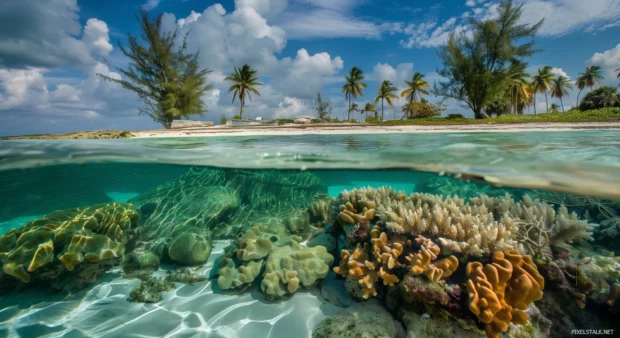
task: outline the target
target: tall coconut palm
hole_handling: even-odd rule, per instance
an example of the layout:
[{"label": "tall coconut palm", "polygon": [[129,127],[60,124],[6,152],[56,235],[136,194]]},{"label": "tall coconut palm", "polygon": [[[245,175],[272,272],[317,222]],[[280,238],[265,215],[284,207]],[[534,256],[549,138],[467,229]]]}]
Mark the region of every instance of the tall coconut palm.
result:
[{"label": "tall coconut palm", "polygon": [[[422,94],[429,95],[429,93],[425,88],[430,88],[430,84],[424,80],[425,75],[418,72],[416,72],[413,76],[411,81],[405,81],[407,88],[401,92],[400,97],[406,97],[409,99],[409,103],[406,107],[410,107],[412,102],[416,101],[418,96]],[[407,116],[408,111],[405,111],[402,119],[401,120]]]},{"label": "tall coconut palm", "polygon": [[359,112],[360,110],[358,104],[356,102],[352,102],[349,108],[349,113],[354,112]]},{"label": "tall coconut palm", "polygon": [[386,101],[390,107],[393,107],[393,103],[392,100],[399,97],[394,94],[397,90],[389,80],[384,80],[378,90],[377,95],[375,99],[375,105],[381,99],[381,119],[383,122],[384,116],[384,101]]},{"label": "tall coconut palm", "polygon": [[563,113],[564,111],[563,102],[562,98],[568,94],[568,89],[572,89],[573,87],[568,78],[564,76],[560,75],[553,80],[551,84],[551,88],[550,93],[552,97],[559,98],[561,102],[561,106]]},{"label": "tall coconut palm", "polygon": [[528,64],[524,63],[515,63],[510,66],[507,81],[507,87],[506,94],[510,99],[511,104],[514,114],[523,114],[523,110],[530,100],[531,94],[530,88],[531,86],[529,81],[530,75],[525,70]]},{"label": "tall coconut palm", "polygon": [[232,102],[234,103],[236,98],[238,98],[240,103],[240,111],[239,116],[242,117],[244,110],[246,95],[251,101],[251,93],[253,93],[260,96],[260,92],[255,88],[262,85],[256,75],[258,72],[245,63],[241,68],[234,67],[234,72],[224,80],[235,83],[229,88],[228,93],[234,92]]},{"label": "tall coconut palm", "polygon": [[345,75],[345,84],[342,88],[342,91],[345,95],[345,99],[348,101],[349,107],[347,119],[348,121],[350,119],[351,105],[351,100],[359,96],[363,96],[363,89],[366,88],[366,84],[363,82],[364,78],[363,71],[357,67],[353,67],[350,71],[348,75]]},{"label": "tall coconut palm", "polygon": [[599,66],[591,66],[586,68],[584,73],[580,73],[580,76],[576,80],[577,87],[580,89],[577,98],[577,106],[579,106],[579,97],[582,90],[586,87],[589,87],[591,91],[595,85],[600,85],[600,80],[603,79],[601,67]]},{"label": "tall coconut palm", "polygon": [[366,103],[365,107],[360,111],[363,114],[365,114],[365,121],[367,118],[367,113],[370,112],[374,112],[375,114],[375,118],[377,118],[376,113],[377,113],[376,109],[374,105],[370,103]]},{"label": "tall coconut palm", "polygon": [[[538,69],[537,74],[532,77],[532,83],[534,87],[534,96],[535,96],[537,92],[543,92],[545,94],[547,113],[549,109],[547,92],[550,88],[550,84],[554,77],[554,75],[551,71],[553,67],[546,66],[542,69]],[[535,103],[536,98],[534,97],[534,109],[536,115],[536,101]]]}]

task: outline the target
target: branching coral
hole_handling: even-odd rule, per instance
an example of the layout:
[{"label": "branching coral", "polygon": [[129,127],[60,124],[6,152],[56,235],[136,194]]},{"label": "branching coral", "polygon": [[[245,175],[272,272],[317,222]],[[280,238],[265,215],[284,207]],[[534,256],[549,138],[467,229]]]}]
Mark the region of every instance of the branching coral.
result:
[{"label": "branching coral", "polygon": [[[6,251],[0,255],[3,266],[3,273],[17,278],[27,284],[31,279],[31,275],[42,268],[58,263],[70,272],[83,263],[93,263],[122,257],[125,251],[125,246],[135,239],[137,224],[139,216],[131,204],[117,203],[109,203],[55,212],[43,218],[32,221],[19,228],[11,230],[0,237],[1,249]],[[53,279],[58,275],[46,273],[45,279]]]},{"label": "branching coral", "polygon": [[552,259],[549,244],[573,243],[591,239],[591,225],[584,221],[578,220],[575,213],[569,214],[566,206],[560,206],[557,210],[545,202],[531,199],[526,193],[521,202],[516,202],[509,194],[502,197],[490,197],[483,195],[471,199],[470,203],[476,205],[484,205],[498,217],[503,217],[504,220],[516,223],[518,227],[517,237],[527,253],[537,258]]},{"label": "branching coral", "polygon": [[479,262],[472,262],[467,265],[467,287],[469,298],[469,308],[478,318],[482,322],[486,324],[485,328],[488,338],[499,337],[499,333],[507,331],[509,323],[524,324],[529,320],[528,315],[524,312],[532,302],[541,299],[543,295],[544,279],[539,273],[530,256],[523,256],[516,250],[509,250],[505,252],[494,252],[492,264],[483,265]]},{"label": "branching coral", "polygon": [[431,280],[436,282],[442,278],[446,278],[452,275],[458,267],[458,259],[454,256],[450,256],[433,263],[437,258],[440,252],[440,248],[431,241],[424,238],[420,237],[415,240],[420,246],[420,252],[408,255],[407,259],[412,263],[411,272],[414,275],[418,275],[423,274]]}]

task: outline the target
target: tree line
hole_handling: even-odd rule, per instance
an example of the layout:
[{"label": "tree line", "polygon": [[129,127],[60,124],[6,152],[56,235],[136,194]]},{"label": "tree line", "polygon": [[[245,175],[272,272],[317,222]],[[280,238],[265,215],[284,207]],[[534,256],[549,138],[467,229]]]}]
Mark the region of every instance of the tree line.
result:
[{"label": "tree line", "polygon": [[[525,109],[532,107],[535,114],[539,111],[536,102],[537,94],[544,94],[546,112],[564,110],[564,99],[572,89],[578,89],[576,108],[589,109],[607,106],[620,106],[620,96],[613,87],[602,87],[593,92],[603,78],[600,66],[589,66],[578,76],[573,84],[566,76],[554,74],[551,66],[545,66],[532,75],[527,73],[528,64],[525,59],[540,51],[534,48],[534,39],[544,20],[532,25],[520,23],[523,5],[516,5],[510,0],[499,4],[497,17],[492,19],[470,19],[470,33],[451,33],[446,44],[439,48],[438,55],[443,65],[437,72],[445,79],[431,86],[418,71],[404,83],[404,89],[400,93],[391,81],[385,79],[380,83],[373,103],[367,102],[362,110],[354,100],[364,96],[366,86],[363,70],[354,66],[344,77],[342,92],[347,103],[347,120],[351,120],[351,113],[358,112],[364,114],[373,113],[376,120],[384,120],[385,103],[392,108],[398,96],[407,99],[401,110],[404,118],[438,116],[445,108],[443,101],[450,99],[460,102],[471,110],[477,119],[504,114],[523,114]],[[173,120],[207,113],[207,106],[201,97],[213,87],[206,82],[211,70],[199,68],[198,53],[187,53],[187,34],[177,47],[178,31],[167,32],[162,29],[162,15],[151,18],[145,10],[136,15],[141,31],[140,37],[128,34],[127,48],[119,43],[120,50],[130,60],[127,69],[117,68],[123,79],[97,74],[104,79],[114,82],[137,94],[143,105],[139,112],[169,128]],[[225,80],[232,83],[227,92],[232,94],[232,102],[239,101],[240,111],[234,118],[243,118],[246,100],[252,100],[252,95],[260,95],[258,87],[262,86],[256,71],[247,64],[235,69]],[[334,106],[331,100],[324,100],[318,92],[314,108],[318,118],[328,119]],[[431,104],[422,97],[433,94],[443,100],[438,104]],[[549,105],[548,96],[559,99],[561,106]],[[591,90],[580,103],[579,98],[585,87]],[[620,67],[616,71],[620,79]],[[377,106],[380,102],[380,117]]]}]

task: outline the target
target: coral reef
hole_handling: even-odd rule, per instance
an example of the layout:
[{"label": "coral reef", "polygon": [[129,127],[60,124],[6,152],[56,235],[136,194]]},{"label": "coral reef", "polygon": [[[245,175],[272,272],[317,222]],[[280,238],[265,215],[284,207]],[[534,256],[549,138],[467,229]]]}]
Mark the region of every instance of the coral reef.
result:
[{"label": "coral reef", "polygon": [[174,283],[166,279],[154,277],[149,277],[141,282],[139,287],[135,287],[131,290],[129,295],[130,299],[134,302],[150,303],[154,303],[158,302],[162,300],[162,292],[172,291],[175,287]]},{"label": "coral reef", "polygon": [[324,320],[313,329],[312,334],[312,338],[393,338],[397,337],[398,330],[391,315],[376,301],[370,301],[353,305],[343,311]]},{"label": "coral reef", "polygon": [[446,197],[453,197],[457,196],[467,201],[473,197],[477,197],[482,194],[493,197],[501,197],[508,193],[512,195],[523,195],[526,190],[514,188],[497,188],[485,183],[471,181],[467,182],[461,179],[437,175],[417,183],[415,186],[415,191],[419,193],[424,193],[438,195]]},{"label": "coral reef", "polygon": [[[56,280],[79,287],[88,282],[93,281],[102,273],[122,257],[127,247],[131,247],[135,241],[139,216],[131,204],[119,203],[109,203],[54,212],[46,217],[29,222],[19,228],[10,230],[0,237],[0,257],[4,278],[0,278],[0,283],[4,285],[5,279],[9,276],[27,284],[33,280]],[[79,280],[69,282],[66,278],[75,278]],[[86,275],[82,269],[87,269],[90,275]],[[96,267],[102,271],[93,271],[93,267]]]},{"label": "coral reef", "polygon": [[485,326],[487,337],[499,337],[499,333],[507,331],[509,323],[524,324],[530,319],[525,312],[531,302],[541,299],[543,295],[544,279],[539,273],[530,256],[523,256],[516,250],[509,250],[505,252],[494,252],[493,257],[493,263],[484,265],[479,262],[472,262],[467,265],[467,289],[469,297],[469,308]]},{"label": "coral reef", "polygon": [[[386,233],[379,226],[375,226],[370,233],[369,242],[363,243],[358,243],[354,251],[342,250],[340,264],[332,270],[338,274],[357,281],[361,286],[362,299],[377,295],[376,283],[380,278],[384,286],[393,286],[400,282],[399,273],[402,277],[403,271],[409,270],[412,274],[417,275],[423,274],[433,281],[437,281],[441,278],[450,276],[458,266],[458,260],[453,256],[434,262],[440,252],[440,248],[426,238],[420,237],[412,239],[395,236],[389,239]],[[402,254],[408,252],[407,256]]]},{"label": "coral reef", "polygon": [[174,271],[167,271],[166,280],[173,282],[188,284],[190,285],[202,282],[207,280],[207,277],[203,275],[198,273],[194,273],[188,268],[181,268]]},{"label": "coral reef", "polygon": [[[318,197],[327,192],[327,188],[319,177],[306,171],[220,169],[216,168],[193,168],[178,179],[162,185],[156,189],[141,195],[130,201],[137,206],[142,217],[139,246],[146,251],[151,251],[159,255],[164,261],[168,259],[169,248],[176,239],[188,240],[188,232],[205,239],[206,241],[235,238],[241,231],[257,224],[282,227],[292,234],[309,235],[311,228],[311,212],[308,207]],[[204,259],[192,259],[196,264]],[[194,264],[186,261],[181,264]],[[327,201],[325,197],[321,199]]]},{"label": "coral reef", "polygon": [[272,226],[260,225],[253,227],[242,234],[219,261],[219,266],[217,283],[220,288],[226,290],[236,288],[244,288],[248,286],[258,278],[263,266],[266,265],[261,285],[261,289],[269,299],[275,299],[295,292],[300,286],[311,287],[320,279],[326,276],[333,261],[333,257],[323,246],[307,247],[299,244],[300,237],[286,235],[284,229]]}]

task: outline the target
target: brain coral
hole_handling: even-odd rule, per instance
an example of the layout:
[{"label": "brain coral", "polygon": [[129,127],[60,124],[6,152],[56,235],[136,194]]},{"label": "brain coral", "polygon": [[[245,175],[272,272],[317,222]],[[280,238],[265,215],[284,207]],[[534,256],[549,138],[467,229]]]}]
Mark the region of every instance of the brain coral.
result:
[{"label": "brain coral", "polygon": [[[32,221],[19,228],[11,230],[0,237],[0,259],[3,273],[14,277],[27,284],[34,274],[38,279],[54,279],[64,271],[72,271],[83,263],[95,263],[121,257],[125,251],[125,246],[133,242],[137,231],[138,215],[131,204],[121,203],[111,203],[78,208],[55,212],[43,218]],[[44,274],[36,274],[42,270],[46,270]],[[56,269],[60,265],[65,269]]]},{"label": "brain coral", "polygon": [[203,235],[199,233],[189,231],[181,234],[174,238],[168,250],[169,257],[176,263],[182,265],[197,265],[205,263],[210,255],[212,248],[209,240]]},{"label": "brain coral", "polygon": [[529,320],[528,315],[524,312],[532,301],[540,300],[543,296],[544,280],[538,271],[530,256],[523,256],[516,250],[509,250],[505,252],[494,252],[493,257],[493,263],[484,266],[479,262],[472,262],[467,265],[467,287],[469,299],[469,308],[485,325],[485,330],[489,338],[499,337],[499,333],[507,331],[509,323],[524,324]]}]

